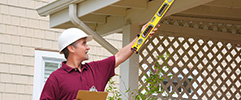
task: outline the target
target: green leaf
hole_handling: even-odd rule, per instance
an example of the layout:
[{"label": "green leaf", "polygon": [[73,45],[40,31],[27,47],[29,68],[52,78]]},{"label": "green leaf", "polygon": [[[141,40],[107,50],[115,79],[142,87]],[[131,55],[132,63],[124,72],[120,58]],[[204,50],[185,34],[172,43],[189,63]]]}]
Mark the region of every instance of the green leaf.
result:
[{"label": "green leaf", "polygon": [[130,91],[130,87],[128,90],[127,89],[125,93],[128,93]]}]

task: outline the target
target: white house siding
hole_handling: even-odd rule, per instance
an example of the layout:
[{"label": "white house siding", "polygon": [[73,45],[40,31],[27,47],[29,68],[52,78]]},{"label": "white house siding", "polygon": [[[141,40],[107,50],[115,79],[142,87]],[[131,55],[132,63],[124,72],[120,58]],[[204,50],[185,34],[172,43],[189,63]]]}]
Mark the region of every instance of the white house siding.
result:
[{"label": "white house siding", "polygon": [[[0,100],[31,100],[32,98],[33,91],[34,53],[35,49],[51,50],[55,50],[54,51],[58,50],[57,44],[57,40],[62,30],[58,29],[53,29],[49,28],[49,17],[40,17],[35,10],[36,8],[45,4],[52,0],[0,0]],[[89,53],[90,61],[97,60],[110,56],[111,54],[97,43],[94,40],[89,43],[91,49]],[[115,46],[120,49],[122,46],[122,35],[118,34],[114,34],[104,37],[109,41]],[[118,68],[117,71],[118,74]]]}]

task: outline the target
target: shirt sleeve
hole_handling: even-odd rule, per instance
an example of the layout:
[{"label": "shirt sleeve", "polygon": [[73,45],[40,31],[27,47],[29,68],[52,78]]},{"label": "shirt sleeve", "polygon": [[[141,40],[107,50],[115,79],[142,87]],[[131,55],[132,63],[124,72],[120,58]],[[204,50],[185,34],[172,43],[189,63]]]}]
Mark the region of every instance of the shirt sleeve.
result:
[{"label": "shirt sleeve", "polygon": [[104,73],[106,73],[106,74],[108,78],[107,82],[112,76],[116,75],[115,74],[115,56],[112,56],[110,57],[100,61],[103,65],[101,66],[100,71]]},{"label": "shirt sleeve", "polygon": [[[95,79],[95,80],[98,84],[102,84],[102,87],[105,87],[106,83],[108,82],[111,77],[115,75],[115,56],[110,56],[112,57],[109,57],[105,59],[102,60],[89,63],[90,66],[94,73]],[[100,90],[102,90],[101,88]],[[99,83],[100,82],[102,83]]]},{"label": "shirt sleeve", "polygon": [[57,97],[59,93],[59,88],[57,86],[56,82],[52,80],[52,79],[51,75],[46,82],[42,91],[40,98],[40,100],[57,100],[58,98]]}]

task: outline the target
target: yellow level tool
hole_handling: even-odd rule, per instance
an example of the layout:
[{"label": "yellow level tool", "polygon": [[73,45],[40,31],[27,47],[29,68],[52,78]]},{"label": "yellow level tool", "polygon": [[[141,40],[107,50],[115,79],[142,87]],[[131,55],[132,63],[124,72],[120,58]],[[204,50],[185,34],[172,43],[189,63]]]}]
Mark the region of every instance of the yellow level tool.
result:
[{"label": "yellow level tool", "polygon": [[148,37],[152,31],[164,16],[168,10],[174,2],[176,0],[165,0],[158,10],[149,22],[142,33],[141,33],[133,46],[132,46],[131,50],[134,52],[138,53],[139,50]]}]

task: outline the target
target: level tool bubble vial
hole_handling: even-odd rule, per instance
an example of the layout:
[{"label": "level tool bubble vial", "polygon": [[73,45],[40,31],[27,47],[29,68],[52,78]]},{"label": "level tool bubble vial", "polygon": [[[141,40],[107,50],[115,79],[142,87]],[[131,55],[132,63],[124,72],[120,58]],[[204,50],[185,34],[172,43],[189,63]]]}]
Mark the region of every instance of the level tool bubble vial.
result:
[{"label": "level tool bubble vial", "polygon": [[137,43],[139,45],[144,41],[142,40],[144,39],[140,38]]},{"label": "level tool bubble vial", "polygon": [[151,21],[152,22],[154,22],[155,18],[156,19],[155,15]]},{"label": "level tool bubble vial", "polygon": [[174,0],[166,0],[170,3]]}]

